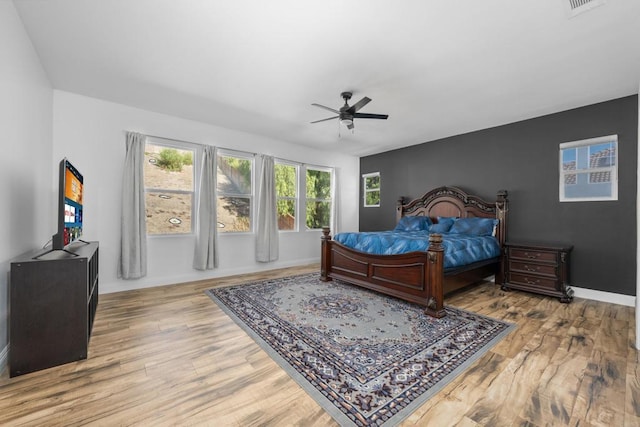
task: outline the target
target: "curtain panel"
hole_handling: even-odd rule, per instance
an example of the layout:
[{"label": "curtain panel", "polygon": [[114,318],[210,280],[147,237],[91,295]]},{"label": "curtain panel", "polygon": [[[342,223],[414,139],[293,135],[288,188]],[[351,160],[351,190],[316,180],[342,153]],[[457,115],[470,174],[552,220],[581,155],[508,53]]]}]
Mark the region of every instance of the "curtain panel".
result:
[{"label": "curtain panel", "polygon": [[137,279],[147,275],[147,253],[146,230],[145,201],[143,167],[146,136],[133,132],[126,132],[126,154],[123,174],[122,195],[120,255],[118,266],[118,278],[127,279]]},{"label": "curtain panel", "polygon": [[261,262],[271,262],[277,260],[279,256],[279,242],[277,216],[277,205],[274,158],[271,156],[262,155],[259,190],[258,197],[256,231],[256,261]]},{"label": "curtain panel", "polygon": [[216,189],[217,169],[216,159],[217,155],[216,148],[211,146],[204,146],[199,191],[197,199],[196,241],[193,268],[199,270],[210,270],[218,267],[217,219],[216,203],[217,201]]}]

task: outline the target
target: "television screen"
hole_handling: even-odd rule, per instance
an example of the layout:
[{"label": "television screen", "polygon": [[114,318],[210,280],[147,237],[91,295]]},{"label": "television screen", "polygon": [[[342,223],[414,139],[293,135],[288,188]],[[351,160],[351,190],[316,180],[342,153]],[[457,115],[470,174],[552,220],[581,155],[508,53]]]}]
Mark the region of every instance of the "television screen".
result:
[{"label": "television screen", "polygon": [[65,158],[60,162],[58,212],[58,227],[57,234],[53,236],[53,250],[62,249],[69,244],[77,240],[82,236],[83,220],[83,175]]},{"label": "television screen", "polygon": [[83,176],[66,160],[65,171],[64,206],[65,214],[64,224],[65,236],[65,245],[77,240],[82,235],[82,216]]}]

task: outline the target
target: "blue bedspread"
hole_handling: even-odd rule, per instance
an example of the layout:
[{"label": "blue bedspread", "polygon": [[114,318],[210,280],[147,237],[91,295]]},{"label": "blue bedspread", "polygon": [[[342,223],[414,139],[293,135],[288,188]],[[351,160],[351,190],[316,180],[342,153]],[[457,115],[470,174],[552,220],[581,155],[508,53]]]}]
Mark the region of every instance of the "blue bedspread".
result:
[{"label": "blue bedspread", "polygon": [[[386,255],[406,253],[416,251],[427,251],[429,244],[429,233],[425,231],[384,231],[380,232],[351,232],[339,233],[334,236],[334,240],[350,248],[366,253]],[[500,256],[501,251],[497,239],[492,236],[477,236],[471,235],[442,233],[444,252],[444,268],[447,269],[461,266],[475,262]]]}]

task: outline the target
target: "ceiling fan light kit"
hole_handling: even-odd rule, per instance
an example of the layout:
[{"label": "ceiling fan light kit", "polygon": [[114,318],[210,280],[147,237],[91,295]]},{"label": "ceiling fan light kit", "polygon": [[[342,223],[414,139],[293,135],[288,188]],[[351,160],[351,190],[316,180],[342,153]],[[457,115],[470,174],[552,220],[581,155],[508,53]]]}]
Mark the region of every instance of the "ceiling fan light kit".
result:
[{"label": "ceiling fan light kit", "polygon": [[383,119],[388,119],[388,114],[359,113],[358,111],[372,100],[365,96],[359,101],[351,106],[347,105],[352,96],[352,92],[342,92],[341,96],[344,100],[344,105],[338,110],[315,103],[311,104],[312,105],[330,111],[338,115],[331,117],[310,122],[313,123],[317,123],[325,121],[332,120],[337,118],[341,124],[345,125],[348,129],[353,130],[354,128],[354,118]]},{"label": "ceiling fan light kit", "polygon": [[353,120],[348,118],[345,118],[340,120],[341,124],[345,125],[345,126],[349,127],[353,125]]}]

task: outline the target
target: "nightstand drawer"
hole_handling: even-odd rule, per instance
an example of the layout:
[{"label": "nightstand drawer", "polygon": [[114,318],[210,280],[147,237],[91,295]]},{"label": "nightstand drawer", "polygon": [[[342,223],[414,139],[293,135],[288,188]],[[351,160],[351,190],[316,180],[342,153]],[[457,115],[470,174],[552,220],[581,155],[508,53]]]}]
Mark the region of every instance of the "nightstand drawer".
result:
[{"label": "nightstand drawer", "polygon": [[526,286],[531,288],[552,289],[556,289],[558,284],[558,280],[551,278],[544,277],[540,276],[519,274],[515,273],[511,273],[509,276],[509,283],[516,285],[521,285]]},{"label": "nightstand drawer", "polygon": [[550,263],[557,263],[558,255],[557,257],[557,252],[553,252],[543,251],[533,249],[511,248],[510,247],[509,254],[510,259],[520,259],[527,260]]},{"label": "nightstand drawer", "polygon": [[514,271],[545,275],[555,277],[557,276],[557,269],[555,265],[543,264],[511,260],[509,263],[509,271]]}]

